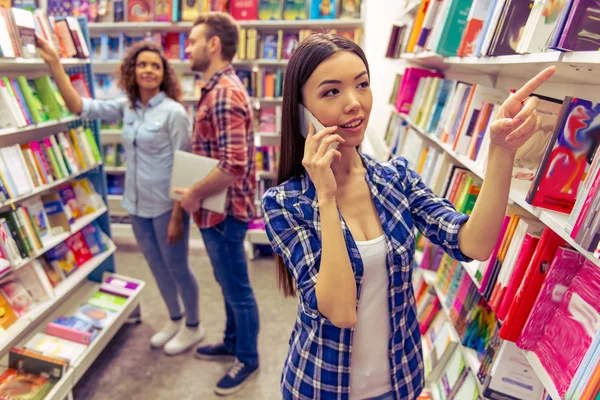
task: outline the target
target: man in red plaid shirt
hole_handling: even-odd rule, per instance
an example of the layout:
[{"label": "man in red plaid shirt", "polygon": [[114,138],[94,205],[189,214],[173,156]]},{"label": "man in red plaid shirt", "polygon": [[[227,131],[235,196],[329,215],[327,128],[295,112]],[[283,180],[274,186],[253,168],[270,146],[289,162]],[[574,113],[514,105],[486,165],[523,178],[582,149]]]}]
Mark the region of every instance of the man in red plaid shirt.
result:
[{"label": "man in red plaid shirt", "polygon": [[[234,361],[228,372],[217,384],[215,390],[218,394],[227,395],[236,392],[258,369],[257,337],[259,328],[258,309],[248,275],[243,243],[250,221],[254,215],[254,202],[256,182],[255,148],[251,105],[246,89],[237,76],[231,64],[238,47],[238,24],[226,13],[205,13],[197,19],[189,37],[189,44],[185,51],[190,55],[192,70],[202,72],[205,81],[195,118],[192,145],[193,153],[217,159],[220,163],[207,177],[189,189],[182,191],[182,206],[194,215],[194,219],[200,230],[214,270],[214,274],[223,291],[227,320],[223,343],[197,348],[196,358],[214,360],[228,358]],[[225,190],[228,191],[224,215],[201,209],[202,199]]]}]

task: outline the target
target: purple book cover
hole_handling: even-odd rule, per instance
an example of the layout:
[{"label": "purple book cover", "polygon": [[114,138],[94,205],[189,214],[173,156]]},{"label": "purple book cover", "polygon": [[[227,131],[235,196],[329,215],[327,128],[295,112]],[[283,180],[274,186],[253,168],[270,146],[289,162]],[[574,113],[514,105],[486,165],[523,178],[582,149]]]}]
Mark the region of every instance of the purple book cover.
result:
[{"label": "purple book cover", "polygon": [[534,1],[532,0],[509,0],[505,10],[505,17],[501,20],[502,25],[500,29],[497,33],[498,37],[489,55],[493,56],[512,55],[516,54],[517,47],[524,32],[527,21]]},{"label": "purple book cover", "polygon": [[600,0],[575,0],[568,19],[562,32],[558,47],[563,50],[576,51],[598,51],[600,47]]},{"label": "purple book cover", "polygon": [[283,59],[290,59],[293,52],[299,44],[299,35],[296,33],[288,32],[284,33],[283,42]]},{"label": "purple book cover", "polygon": [[577,251],[563,248],[559,248],[556,254],[542,288],[526,324],[517,342],[517,346],[524,350],[535,351],[538,342],[544,334],[548,321],[550,321],[563,300],[564,295],[571,282],[579,269],[585,261],[585,257]]},{"label": "purple book cover", "polygon": [[548,322],[545,332],[538,343],[535,352],[543,366],[552,380],[559,394],[563,398],[568,389],[572,379],[591,344],[594,336],[600,325],[600,303],[598,299],[600,295],[600,269],[591,262],[586,260],[573,279],[569,287],[564,294],[562,303]]},{"label": "purple book cover", "polygon": [[100,285],[100,291],[122,297],[129,297],[136,291],[139,286],[139,284],[121,279],[110,276],[105,282]]}]

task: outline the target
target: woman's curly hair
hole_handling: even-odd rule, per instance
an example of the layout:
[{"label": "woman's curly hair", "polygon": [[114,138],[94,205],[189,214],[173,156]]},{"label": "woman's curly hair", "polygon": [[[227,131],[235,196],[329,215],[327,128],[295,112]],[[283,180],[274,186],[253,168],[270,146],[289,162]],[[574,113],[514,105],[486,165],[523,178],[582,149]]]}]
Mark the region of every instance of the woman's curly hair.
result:
[{"label": "woman's curly hair", "polygon": [[181,93],[181,86],[173,68],[168,62],[160,46],[150,41],[146,40],[134,44],[127,52],[120,66],[120,77],[119,86],[126,94],[131,104],[131,107],[135,107],[136,102],[140,99],[140,95],[135,73],[137,58],[141,52],[148,51],[158,54],[162,60],[164,72],[163,80],[160,86],[161,91],[165,92],[167,96],[180,103]]}]

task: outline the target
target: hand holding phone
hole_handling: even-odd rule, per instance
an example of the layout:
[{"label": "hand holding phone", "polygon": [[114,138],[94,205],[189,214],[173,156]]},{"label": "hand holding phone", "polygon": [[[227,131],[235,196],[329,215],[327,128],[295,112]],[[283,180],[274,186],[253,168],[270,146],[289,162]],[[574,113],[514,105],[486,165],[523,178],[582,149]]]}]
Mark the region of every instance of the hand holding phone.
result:
[{"label": "hand holding phone", "polygon": [[[310,123],[312,123],[315,129],[315,133],[321,132],[325,127],[306,107],[300,104],[299,107],[299,114],[301,126],[300,125],[301,133],[305,139],[308,135]],[[329,145],[327,150],[332,149],[337,149],[339,142],[335,142]]]}]

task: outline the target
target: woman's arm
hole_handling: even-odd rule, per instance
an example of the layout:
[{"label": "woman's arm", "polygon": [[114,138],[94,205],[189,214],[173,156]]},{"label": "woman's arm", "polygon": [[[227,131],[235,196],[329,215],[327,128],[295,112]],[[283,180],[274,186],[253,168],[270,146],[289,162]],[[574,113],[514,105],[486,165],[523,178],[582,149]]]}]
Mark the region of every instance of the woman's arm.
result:
[{"label": "woman's arm", "polygon": [[38,34],[36,34],[38,44],[41,56],[47,64],[59,90],[67,106],[72,113],[79,115],[83,109],[83,103],[79,95],[73,86],[68,75],[61,64],[59,56],[56,51],[54,51],[47,41]]},{"label": "woman's arm", "polygon": [[490,256],[498,237],[506,210],[510,189],[515,154],[519,147],[525,144],[534,133],[539,130],[540,120],[535,111],[540,99],[536,97],[529,97],[538,87],[551,77],[555,70],[553,66],[541,72],[534,78],[528,82],[518,91],[510,96],[503,104],[490,130],[490,149],[484,182],[471,216],[461,229],[459,233],[459,243],[461,251],[467,256],[481,260],[486,260]]},{"label": "woman's arm", "polygon": [[47,64],[59,90],[70,112],[85,118],[93,119],[112,120],[122,119],[124,109],[127,105],[127,99],[101,100],[90,99],[88,98],[82,99],[72,84],[69,77],[65,71],[58,55],[45,40],[38,35],[37,37],[40,54]]}]

